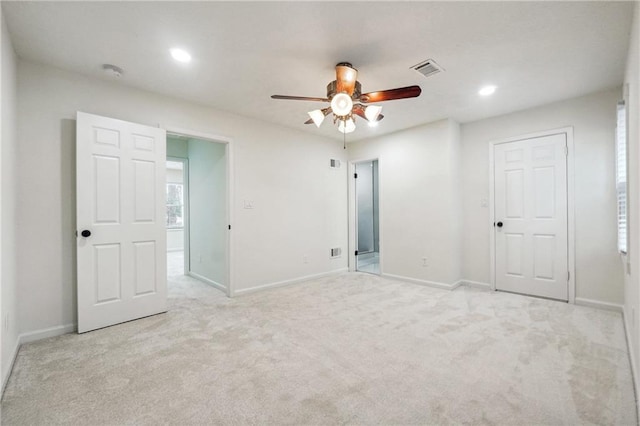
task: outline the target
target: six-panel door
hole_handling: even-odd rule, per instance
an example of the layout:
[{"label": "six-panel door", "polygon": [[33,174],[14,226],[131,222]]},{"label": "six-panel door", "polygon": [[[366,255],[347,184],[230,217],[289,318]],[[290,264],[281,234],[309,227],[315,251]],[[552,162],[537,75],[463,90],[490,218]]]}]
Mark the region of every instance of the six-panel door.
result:
[{"label": "six-panel door", "polygon": [[79,112],[77,116],[77,214],[78,332],[84,332],[166,311],[166,243],[165,220],[165,177],[166,143],[164,130]]},{"label": "six-panel door", "polygon": [[548,136],[494,145],[494,213],[496,289],[568,301],[567,185],[566,134]]}]

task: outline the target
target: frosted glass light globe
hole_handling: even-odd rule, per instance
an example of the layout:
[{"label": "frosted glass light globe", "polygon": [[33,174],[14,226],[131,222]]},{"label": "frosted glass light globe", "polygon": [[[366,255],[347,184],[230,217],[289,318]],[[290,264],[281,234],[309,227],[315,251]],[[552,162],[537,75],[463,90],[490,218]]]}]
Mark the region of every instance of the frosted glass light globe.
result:
[{"label": "frosted glass light globe", "polygon": [[313,121],[315,125],[319,128],[323,121],[325,117],[323,111],[318,109],[319,110],[315,110],[308,112],[308,114]]},{"label": "frosted glass light globe", "polygon": [[382,110],[382,107],[375,105],[370,105],[365,108],[365,116],[370,123],[377,122],[378,117]]},{"label": "frosted glass light globe", "polygon": [[344,93],[339,93],[334,96],[331,101],[331,106],[333,113],[339,116],[345,116],[347,115],[352,111],[353,103],[351,98],[348,94]]},{"label": "frosted glass light globe", "polygon": [[354,131],[356,127],[354,122],[352,118],[351,118],[347,120],[342,120],[340,121],[338,126],[338,130],[343,133],[350,133]]}]

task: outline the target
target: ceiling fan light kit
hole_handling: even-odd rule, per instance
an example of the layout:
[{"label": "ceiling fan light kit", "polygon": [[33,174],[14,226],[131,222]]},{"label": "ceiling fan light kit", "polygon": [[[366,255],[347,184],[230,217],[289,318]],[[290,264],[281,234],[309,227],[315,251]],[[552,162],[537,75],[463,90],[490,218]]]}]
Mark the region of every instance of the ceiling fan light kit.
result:
[{"label": "ceiling fan light kit", "polygon": [[350,114],[353,107],[353,102],[350,96],[346,92],[342,92],[333,96],[331,103],[331,107],[334,113],[335,114],[340,117],[348,116]]},{"label": "ceiling fan light kit", "polygon": [[365,111],[365,115],[368,121],[371,122],[377,122],[380,114],[382,110],[381,106],[374,105],[370,105],[366,107]]},{"label": "ceiling fan light kit", "polygon": [[344,134],[353,132],[355,130],[356,126],[354,121],[353,118],[346,118],[348,119],[340,120],[338,127],[338,131],[339,131]]},{"label": "ceiling fan light kit", "polygon": [[322,110],[318,109],[319,110],[315,110],[308,112],[308,114],[313,121],[315,125],[319,128],[323,121],[324,121],[325,115]]},{"label": "ceiling fan light kit", "polygon": [[376,105],[362,105],[370,103],[417,97],[422,93],[418,85],[375,92],[361,93],[361,85],[357,78],[357,70],[349,63],[344,62],[336,64],[336,79],[327,85],[327,94],[326,98],[279,95],[272,95],[272,99],[296,100],[330,102],[330,107],[307,112],[310,118],[305,124],[314,123],[318,128],[322,124],[326,115],[333,113],[334,123],[338,122],[338,130],[344,134],[353,132],[356,128],[355,121],[355,115],[363,118],[370,124],[376,124],[384,117],[381,113],[383,107]]}]

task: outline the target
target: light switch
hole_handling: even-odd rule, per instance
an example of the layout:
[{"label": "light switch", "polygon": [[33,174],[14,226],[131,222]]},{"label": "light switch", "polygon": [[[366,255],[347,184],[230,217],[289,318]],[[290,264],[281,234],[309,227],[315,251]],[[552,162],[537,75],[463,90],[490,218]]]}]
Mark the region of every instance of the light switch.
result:
[{"label": "light switch", "polygon": [[244,200],[244,209],[253,209],[253,202],[249,200]]},{"label": "light switch", "polygon": [[481,207],[488,207],[488,200],[486,198],[482,198],[484,199],[481,199]]}]

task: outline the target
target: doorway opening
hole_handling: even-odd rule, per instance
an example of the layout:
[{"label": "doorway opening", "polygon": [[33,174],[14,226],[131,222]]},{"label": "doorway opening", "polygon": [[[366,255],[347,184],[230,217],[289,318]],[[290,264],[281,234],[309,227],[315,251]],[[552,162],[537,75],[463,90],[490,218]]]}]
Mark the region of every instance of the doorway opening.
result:
[{"label": "doorway opening", "polygon": [[184,256],[187,245],[186,238],[188,226],[188,159],[184,158],[167,156],[166,167],[166,213],[167,271],[168,277],[172,277],[186,275],[188,271],[188,266],[186,262],[189,258]]},{"label": "doorway opening", "polygon": [[183,285],[189,281],[184,279],[185,275],[196,279],[220,290],[227,295],[231,295],[230,282],[230,243],[229,232],[230,228],[229,199],[229,143],[209,138],[179,133],[167,132],[167,188],[166,192],[167,260],[167,271],[169,284]]},{"label": "doorway opening", "polygon": [[379,226],[379,186],[378,159],[355,163],[355,216],[356,246],[355,265],[357,271],[375,274],[380,274],[380,249]]}]

